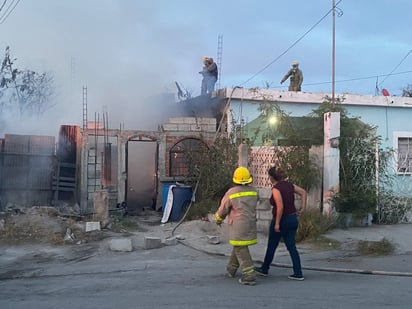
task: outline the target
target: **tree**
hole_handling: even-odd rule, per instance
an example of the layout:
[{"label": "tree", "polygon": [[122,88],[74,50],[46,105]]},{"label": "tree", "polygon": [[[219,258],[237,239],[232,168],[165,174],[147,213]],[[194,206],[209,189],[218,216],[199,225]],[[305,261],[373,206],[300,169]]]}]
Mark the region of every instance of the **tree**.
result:
[{"label": "tree", "polygon": [[233,184],[232,180],[233,172],[237,166],[238,160],[238,144],[233,142],[233,138],[223,137],[218,137],[209,147],[205,147],[203,151],[188,153],[187,157],[189,164],[189,173],[186,181],[194,187],[198,185],[198,189],[196,197],[196,204],[188,214],[188,218],[194,219],[203,218],[209,213],[214,213],[218,208],[220,200],[224,194]]},{"label": "tree", "polygon": [[14,63],[17,59],[12,59],[10,55],[10,48],[6,47],[4,58],[1,65],[0,76],[0,112],[7,112],[16,113],[21,116],[26,115],[39,115],[43,113],[48,109],[54,105],[54,81],[52,76],[48,73],[40,73],[27,69],[21,70],[15,67]]},{"label": "tree", "polygon": [[[389,172],[389,167],[392,151],[391,149],[384,149],[380,148],[381,138],[377,133],[376,128],[362,122],[356,117],[351,118],[342,103],[345,98],[338,98],[333,105],[330,97],[326,97],[324,101],[317,110],[312,111],[311,116],[323,119],[323,115],[328,112],[340,112],[340,141],[339,145],[340,155],[339,182],[339,191],[333,196],[332,201],[336,210],[342,213],[351,213],[356,216],[363,217],[370,213],[374,213],[380,200],[385,196],[393,196],[390,191],[392,178]],[[310,132],[310,134],[322,134],[321,130],[318,132]]]},{"label": "tree", "polygon": [[402,97],[412,97],[412,84],[408,84],[407,87],[402,90]]}]

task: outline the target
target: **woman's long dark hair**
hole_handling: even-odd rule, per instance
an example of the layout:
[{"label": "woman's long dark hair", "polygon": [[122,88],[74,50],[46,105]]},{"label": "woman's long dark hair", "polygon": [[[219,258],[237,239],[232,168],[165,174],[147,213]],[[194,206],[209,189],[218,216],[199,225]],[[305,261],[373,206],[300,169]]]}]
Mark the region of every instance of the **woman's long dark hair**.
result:
[{"label": "woman's long dark hair", "polygon": [[287,175],[285,171],[279,167],[274,166],[270,168],[269,168],[268,172],[269,176],[273,177],[276,181],[281,181],[287,179]]}]

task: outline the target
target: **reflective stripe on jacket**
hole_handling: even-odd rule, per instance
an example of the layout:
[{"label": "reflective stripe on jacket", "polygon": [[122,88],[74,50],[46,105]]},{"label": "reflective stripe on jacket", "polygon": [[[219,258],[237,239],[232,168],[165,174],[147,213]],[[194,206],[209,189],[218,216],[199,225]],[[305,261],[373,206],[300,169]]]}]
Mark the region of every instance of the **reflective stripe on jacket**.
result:
[{"label": "reflective stripe on jacket", "polygon": [[243,246],[252,245],[257,243],[256,220],[256,208],[258,200],[258,192],[254,187],[247,185],[236,185],[227,191],[222,199],[217,213],[221,218],[225,218],[227,216],[227,222],[229,226],[229,243],[234,246]]}]

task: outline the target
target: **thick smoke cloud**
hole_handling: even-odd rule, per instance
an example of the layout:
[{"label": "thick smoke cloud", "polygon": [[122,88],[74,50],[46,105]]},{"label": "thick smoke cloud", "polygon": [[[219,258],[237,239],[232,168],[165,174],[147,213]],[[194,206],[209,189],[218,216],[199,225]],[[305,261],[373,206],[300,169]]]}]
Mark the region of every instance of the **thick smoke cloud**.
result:
[{"label": "thick smoke cloud", "polygon": [[[300,4],[270,1],[224,1],[212,0],[207,3],[185,0],[168,1],[164,0],[98,0],[81,1],[23,0],[0,27],[0,55],[9,45],[21,68],[52,72],[56,81],[57,105],[39,118],[17,120],[11,115],[6,115],[9,133],[56,134],[60,124],[82,124],[82,87],[87,85],[89,119],[94,120],[94,113],[109,112],[110,126],[117,127],[122,123],[127,127],[141,129],[156,127],[160,115],[166,111],[153,103],[153,98],[164,93],[176,93],[175,81],[179,82],[195,96],[200,93],[200,60],[202,56],[216,57],[218,36],[223,35],[222,79],[221,86],[235,86],[241,84],[285,51],[330,9],[329,1],[307,1]],[[338,5],[344,14],[336,19],[336,81],[354,79],[355,82],[336,83],[336,91],[366,94],[374,94],[376,78],[356,79],[389,73],[409,51],[410,47],[405,40],[412,22],[408,15],[411,2],[400,0],[390,7],[386,3],[342,2]],[[299,60],[305,77],[303,91],[312,92],[330,92],[331,68],[331,19],[329,15],[290,50],[243,87],[263,87],[267,84],[281,90],[279,81],[294,59]],[[391,94],[399,94],[408,82],[410,75],[393,75],[381,86],[387,88]],[[408,57],[396,71],[408,71],[412,58]],[[5,123],[1,122],[0,132],[5,132]],[[173,106],[159,105],[166,108]]]}]

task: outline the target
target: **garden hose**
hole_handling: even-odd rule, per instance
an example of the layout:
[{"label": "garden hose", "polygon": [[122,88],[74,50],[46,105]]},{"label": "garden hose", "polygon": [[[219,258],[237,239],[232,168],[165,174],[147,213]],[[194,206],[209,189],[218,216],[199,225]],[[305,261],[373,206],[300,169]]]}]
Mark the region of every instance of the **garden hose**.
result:
[{"label": "garden hose", "polygon": [[[309,266],[302,266],[302,269],[305,270],[320,271],[327,272],[348,273],[368,275],[394,276],[405,277],[412,277],[412,272],[401,272],[385,271],[358,269],[341,268]],[[224,256],[229,257],[229,255],[222,253],[218,253],[210,252],[206,250],[200,249],[185,242],[181,240],[178,240],[181,244],[187,247],[192,249],[209,255],[216,256]],[[276,263],[272,263],[271,266],[282,268],[293,268],[293,266],[289,264]],[[255,263],[260,264],[263,262],[259,260],[254,260]]]}]

